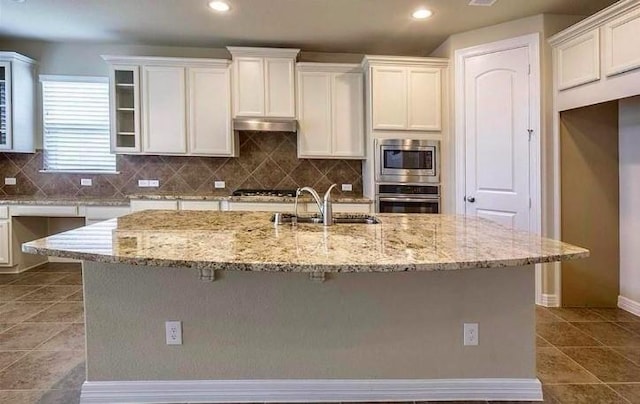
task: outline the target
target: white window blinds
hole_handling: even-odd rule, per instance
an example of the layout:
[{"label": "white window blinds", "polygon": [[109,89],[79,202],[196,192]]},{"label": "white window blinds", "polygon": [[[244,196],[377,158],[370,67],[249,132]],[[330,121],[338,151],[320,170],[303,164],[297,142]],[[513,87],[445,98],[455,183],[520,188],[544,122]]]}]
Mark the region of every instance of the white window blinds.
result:
[{"label": "white window blinds", "polygon": [[110,152],[109,118],[109,88],[107,79],[97,78],[47,77],[41,77],[43,98],[44,170],[49,171],[92,173],[112,173],[116,171],[115,155]]}]

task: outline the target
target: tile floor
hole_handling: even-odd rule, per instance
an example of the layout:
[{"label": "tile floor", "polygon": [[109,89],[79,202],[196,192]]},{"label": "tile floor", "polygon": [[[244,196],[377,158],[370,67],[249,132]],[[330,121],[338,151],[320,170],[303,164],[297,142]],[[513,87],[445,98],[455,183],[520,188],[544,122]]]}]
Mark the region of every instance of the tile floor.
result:
[{"label": "tile floor", "polygon": [[[77,403],[85,373],[83,313],[80,266],[75,264],[50,264],[19,275],[0,275],[0,404],[43,403],[68,404]],[[607,403],[640,404],[640,318],[617,309],[549,309],[538,307],[536,315],[537,329],[537,355],[538,377],[542,381],[545,394],[545,403],[564,404],[603,404]]]}]

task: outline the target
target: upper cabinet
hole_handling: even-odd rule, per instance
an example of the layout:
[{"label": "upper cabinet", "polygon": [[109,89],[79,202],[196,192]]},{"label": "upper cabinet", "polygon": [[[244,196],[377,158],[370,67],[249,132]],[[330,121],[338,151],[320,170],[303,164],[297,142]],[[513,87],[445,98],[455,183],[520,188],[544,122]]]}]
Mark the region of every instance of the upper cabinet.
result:
[{"label": "upper cabinet", "polygon": [[219,156],[234,156],[236,152],[235,136],[231,127],[231,74],[228,60],[200,59],[103,56],[110,65],[112,150],[117,153]]},{"label": "upper cabinet", "polygon": [[298,157],[303,158],[346,158],[361,159],[365,158],[364,141],[364,76],[360,65],[315,63],[297,63],[297,78],[298,122],[299,126],[298,137]]},{"label": "upper cabinet", "polygon": [[370,94],[371,126],[373,130],[442,131],[442,72],[447,66],[446,60],[429,58],[411,58],[366,56],[364,64],[368,70]]},{"label": "upper cabinet", "polygon": [[640,94],[640,47],[637,42],[640,35],[640,0],[622,0],[568,28],[548,40],[553,47],[554,79],[556,96],[556,109],[563,110],[589,105]]},{"label": "upper cabinet", "polygon": [[295,49],[263,48],[227,47],[233,58],[233,117],[259,117],[296,118],[295,101],[295,63],[299,50]]},{"label": "upper cabinet", "polygon": [[31,153],[35,151],[35,134],[36,130],[35,113],[35,99],[36,91],[35,66],[36,62],[28,57],[12,52],[0,52],[0,151],[9,152],[18,152]]}]

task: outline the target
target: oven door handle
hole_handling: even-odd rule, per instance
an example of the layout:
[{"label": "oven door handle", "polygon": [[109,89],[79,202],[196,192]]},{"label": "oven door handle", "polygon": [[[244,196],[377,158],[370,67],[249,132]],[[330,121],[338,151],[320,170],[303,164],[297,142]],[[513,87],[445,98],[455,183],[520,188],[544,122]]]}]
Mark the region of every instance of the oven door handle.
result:
[{"label": "oven door handle", "polygon": [[380,197],[377,199],[381,202],[411,202],[415,203],[430,202],[439,202],[439,198],[413,198],[391,197]]}]

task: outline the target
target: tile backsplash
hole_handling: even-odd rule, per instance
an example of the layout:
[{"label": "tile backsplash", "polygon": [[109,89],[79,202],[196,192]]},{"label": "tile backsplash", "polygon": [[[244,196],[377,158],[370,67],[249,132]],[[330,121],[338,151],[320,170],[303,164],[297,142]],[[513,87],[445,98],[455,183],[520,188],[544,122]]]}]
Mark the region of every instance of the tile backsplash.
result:
[{"label": "tile backsplash", "polygon": [[[227,195],[240,188],[270,189],[294,189],[300,186],[312,186],[322,193],[333,183],[341,184],[348,183],[353,185],[353,191],[341,193],[346,196],[362,196],[362,168],[359,160],[297,159],[297,135],[290,133],[268,132],[240,132],[240,157],[233,158],[117,155],[117,174],[102,174],[98,175],[78,174],[43,173],[43,153],[39,151],[33,154],[0,153],[0,195],[70,198],[122,198],[134,194]],[[138,180],[160,180],[159,188],[138,188]],[[4,185],[5,177],[14,177],[17,181],[16,185]],[[79,186],[82,178],[92,178],[92,186]],[[214,189],[214,181],[225,181],[226,189]]]}]

